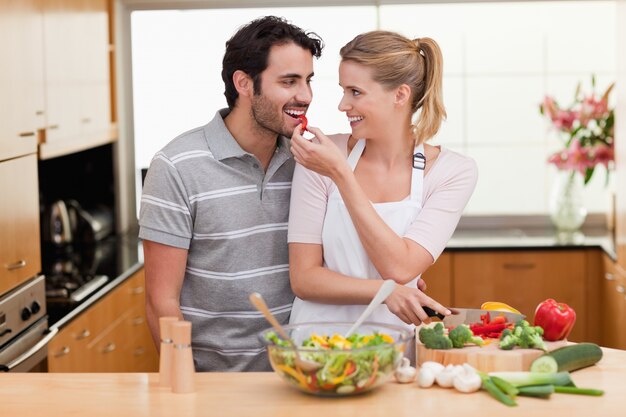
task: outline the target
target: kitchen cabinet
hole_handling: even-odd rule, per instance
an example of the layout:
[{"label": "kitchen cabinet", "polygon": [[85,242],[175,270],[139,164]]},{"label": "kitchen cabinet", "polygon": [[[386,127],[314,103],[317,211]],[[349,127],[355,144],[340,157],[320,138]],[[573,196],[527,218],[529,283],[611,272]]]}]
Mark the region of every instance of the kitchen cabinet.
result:
[{"label": "kitchen cabinet", "polygon": [[43,17],[44,52],[45,60],[46,128],[39,150],[41,159],[46,159],[82,150],[113,141],[117,136],[116,128],[111,121],[111,96],[109,52],[109,5],[107,0],[48,0],[44,2]]},{"label": "kitchen cabinet", "polygon": [[437,260],[422,276],[427,285],[426,294],[440,303],[445,306],[452,306],[452,254],[448,253],[443,253]]},{"label": "kitchen cabinet", "polygon": [[599,326],[601,330],[601,338],[600,342],[603,346],[620,349],[626,349],[626,276],[618,265],[606,255],[604,257],[604,273],[601,278],[599,303],[600,315]]},{"label": "kitchen cabinet", "polygon": [[37,152],[38,130],[44,127],[44,80],[43,47],[42,0],[3,1],[0,4],[0,55],[2,62],[0,69],[0,161]]},{"label": "kitchen cabinet", "polygon": [[116,288],[61,330],[49,345],[48,367],[50,372],[155,372],[158,368],[158,355],[148,328],[145,315],[145,298],[144,273],[142,269]]},{"label": "kitchen cabinet", "polygon": [[577,322],[569,338],[573,341],[585,341],[587,321],[587,301],[586,252],[582,250],[551,251],[506,251],[458,252],[453,254],[452,268],[453,272],[452,293],[452,305],[460,307],[479,308],[484,301],[500,301],[515,307],[527,316],[528,321],[532,323],[536,306],[547,298],[553,298],[560,302],[567,303],[577,311]]},{"label": "kitchen cabinet", "polygon": [[37,162],[36,153],[25,156],[0,162],[0,295],[31,278],[41,271],[39,212]]}]

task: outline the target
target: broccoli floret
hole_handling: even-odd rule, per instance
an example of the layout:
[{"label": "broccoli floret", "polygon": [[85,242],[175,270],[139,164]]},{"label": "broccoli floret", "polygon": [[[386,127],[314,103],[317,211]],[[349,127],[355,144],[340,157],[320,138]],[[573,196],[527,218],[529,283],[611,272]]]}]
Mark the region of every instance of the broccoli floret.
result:
[{"label": "broccoli floret", "polygon": [[444,329],[442,323],[438,323],[433,327],[422,327],[419,332],[419,339],[427,348],[434,349],[448,349],[452,348],[452,343],[450,339],[444,334]]},{"label": "broccoli floret", "polygon": [[276,333],[272,331],[270,331],[265,335],[265,339],[273,343],[278,346],[286,347],[290,346],[288,342],[282,339],[280,339]]},{"label": "broccoli floret", "polygon": [[547,351],[545,344],[541,336],[535,331],[531,332],[533,333],[529,332],[523,333],[522,338],[524,344],[529,348],[535,348]]},{"label": "broccoli floret", "polygon": [[537,326],[532,326],[525,320],[519,320],[516,324],[513,330],[505,329],[502,334],[500,340],[500,349],[509,350],[516,346],[523,348],[537,348],[546,351],[546,346],[542,339],[543,329]]},{"label": "broccoli floret", "polygon": [[482,346],[484,342],[480,337],[474,336],[468,325],[461,324],[450,331],[448,336],[451,341],[454,348],[461,348],[467,343],[476,344],[474,345]]},{"label": "broccoli floret", "polygon": [[505,329],[502,333],[500,340],[500,342],[499,347],[504,350],[509,350],[513,349],[513,347],[517,346],[519,338],[516,336],[514,334],[510,329]]},{"label": "broccoli floret", "polygon": [[537,326],[526,326],[528,327],[523,327],[520,338],[519,346],[523,348],[537,348],[541,349],[545,351],[546,347],[542,339],[543,329]]}]

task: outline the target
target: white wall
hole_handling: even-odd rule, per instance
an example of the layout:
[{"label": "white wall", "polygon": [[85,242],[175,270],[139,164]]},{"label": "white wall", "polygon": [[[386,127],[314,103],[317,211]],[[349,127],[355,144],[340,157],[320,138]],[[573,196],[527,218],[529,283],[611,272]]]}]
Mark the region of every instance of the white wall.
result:
[{"label": "white wall", "polygon": [[[226,107],[220,74],[224,43],[241,24],[261,15],[272,14],[283,16],[303,28],[316,31],[326,42],[323,58],[315,65],[314,101],[309,113],[309,119],[328,132],[349,131],[343,115],[336,110],[341,91],[337,84],[338,49],[356,34],[378,27],[398,31],[412,38],[430,36],[439,42],[443,50],[445,67],[444,90],[448,119],[434,142],[470,155],[477,160],[480,171],[479,184],[465,213],[478,215],[501,214],[542,214],[547,212],[550,184],[556,172],[545,163],[547,157],[560,143],[539,114],[538,107],[544,94],[554,95],[559,102],[568,103],[579,80],[589,87],[590,74],[595,73],[600,91],[615,78],[615,3],[611,1],[396,5],[381,6],[250,9],[217,9],[193,11],[161,11],[133,12],[132,19],[133,76],[136,167],[147,167],[153,154],[176,135],[207,122],[218,108]],[[600,168],[586,191],[586,202],[590,212],[606,211],[609,195],[604,187],[604,172]]]}]

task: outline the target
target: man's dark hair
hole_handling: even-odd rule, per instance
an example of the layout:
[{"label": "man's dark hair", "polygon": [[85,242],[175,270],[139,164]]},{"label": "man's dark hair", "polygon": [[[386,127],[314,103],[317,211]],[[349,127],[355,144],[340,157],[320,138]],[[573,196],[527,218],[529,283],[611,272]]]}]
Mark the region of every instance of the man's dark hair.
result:
[{"label": "man's dark hair", "polygon": [[320,58],[323,47],[323,43],[320,37],[312,32],[306,32],[300,28],[287,22],[284,18],[273,16],[265,16],[249,23],[239,29],[226,43],[226,51],[223,59],[222,78],[225,84],[225,95],[230,110],[234,107],[238,96],[232,78],[235,71],[240,70],[252,78],[255,94],[260,93],[260,74],[267,68],[269,52],[272,46],[285,44],[293,42],[304,49],[309,50],[314,57]]}]

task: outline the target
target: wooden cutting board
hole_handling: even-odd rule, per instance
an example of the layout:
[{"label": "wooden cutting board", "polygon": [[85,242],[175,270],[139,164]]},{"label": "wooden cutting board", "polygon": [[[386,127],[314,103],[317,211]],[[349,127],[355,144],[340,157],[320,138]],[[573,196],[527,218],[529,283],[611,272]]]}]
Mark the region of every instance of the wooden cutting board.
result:
[{"label": "wooden cutting board", "polygon": [[[475,346],[469,346],[459,349],[452,348],[447,350],[429,349],[424,346],[416,336],[416,346],[417,364],[420,365],[427,361],[433,361],[448,365],[448,364],[459,365],[466,363],[483,372],[504,371],[529,371],[532,362],[545,352],[537,349],[526,349],[516,348],[508,351],[499,349],[499,341],[495,338],[488,344],[481,347]],[[545,342],[549,351],[565,346],[569,343],[565,340],[553,342]]]}]

